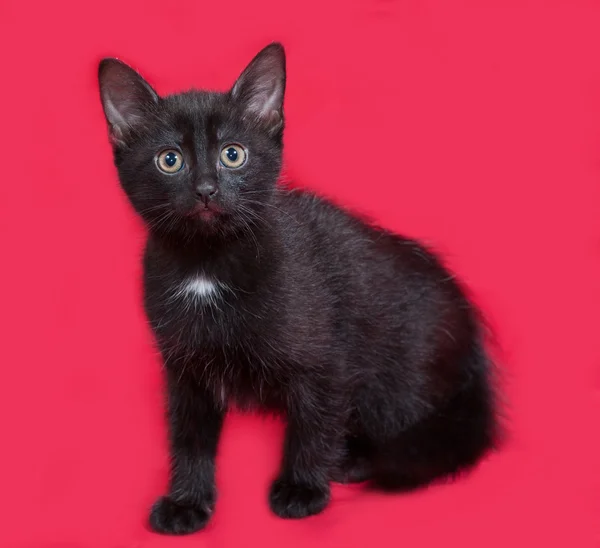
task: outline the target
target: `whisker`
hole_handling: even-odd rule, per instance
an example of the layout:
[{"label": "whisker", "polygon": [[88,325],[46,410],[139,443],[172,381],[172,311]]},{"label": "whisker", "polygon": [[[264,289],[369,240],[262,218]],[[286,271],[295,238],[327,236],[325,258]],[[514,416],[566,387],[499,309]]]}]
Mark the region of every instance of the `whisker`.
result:
[{"label": "whisker", "polygon": [[291,220],[297,224],[299,225],[302,224],[299,220],[295,218],[285,211],[278,207],[274,205],[267,202],[260,202],[256,200],[252,200],[244,199],[244,202],[248,204],[253,204],[261,206],[265,206],[270,207],[278,211],[286,216]]}]

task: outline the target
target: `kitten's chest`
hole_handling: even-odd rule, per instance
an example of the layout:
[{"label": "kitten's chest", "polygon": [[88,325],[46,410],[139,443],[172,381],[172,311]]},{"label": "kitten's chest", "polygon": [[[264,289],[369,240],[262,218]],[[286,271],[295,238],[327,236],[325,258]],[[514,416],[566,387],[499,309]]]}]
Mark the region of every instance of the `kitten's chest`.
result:
[{"label": "kitten's chest", "polygon": [[153,329],[158,336],[170,338],[176,336],[179,341],[186,341],[191,344],[230,344],[228,340],[235,332],[238,337],[243,335],[243,329],[246,322],[241,294],[228,284],[213,276],[202,273],[163,279],[160,284],[149,281],[145,284],[145,296],[146,310]]},{"label": "kitten's chest", "polygon": [[150,320],[158,339],[162,341],[167,366],[183,374],[187,371],[201,385],[209,389],[220,404],[225,406],[234,405],[248,410],[258,404],[268,408],[281,409],[283,400],[278,381],[278,360],[272,354],[269,338],[261,329],[260,319],[245,308],[250,304],[230,286],[219,280],[203,275],[197,275],[182,279],[170,285],[161,293],[147,296]]},{"label": "kitten's chest", "polygon": [[214,319],[214,310],[222,311],[222,307],[226,305],[231,306],[230,299],[236,294],[231,286],[215,278],[202,274],[198,274],[179,279],[170,284],[167,291],[168,295],[165,304],[174,308],[173,312],[182,311],[193,319],[197,317],[203,317],[206,312],[211,312],[210,317]]}]

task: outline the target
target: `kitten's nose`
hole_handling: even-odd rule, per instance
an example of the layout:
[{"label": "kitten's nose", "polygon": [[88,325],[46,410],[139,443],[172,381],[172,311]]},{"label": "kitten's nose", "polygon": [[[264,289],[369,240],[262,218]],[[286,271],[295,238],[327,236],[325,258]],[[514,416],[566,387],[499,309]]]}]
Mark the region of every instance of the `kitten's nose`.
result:
[{"label": "kitten's nose", "polygon": [[197,184],[195,190],[196,198],[201,201],[206,205],[213,199],[216,194],[217,194],[218,190],[215,184],[211,182],[205,181]]}]

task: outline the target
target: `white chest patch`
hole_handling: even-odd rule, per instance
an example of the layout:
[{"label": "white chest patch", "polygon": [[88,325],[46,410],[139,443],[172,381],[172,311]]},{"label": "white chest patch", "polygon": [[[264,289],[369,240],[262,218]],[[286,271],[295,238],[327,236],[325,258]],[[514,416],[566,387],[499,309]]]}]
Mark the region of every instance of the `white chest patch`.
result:
[{"label": "white chest patch", "polygon": [[229,290],[228,286],[217,281],[212,280],[203,275],[199,275],[194,277],[189,278],[182,283],[176,291],[174,295],[175,298],[182,298],[190,303],[205,305],[212,305],[218,307],[218,301],[224,292]]},{"label": "white chest patch", "polygon": [[184,283],[183,291],[187,294],[202,298],[212,296],[220,292],[220,288],[218,284],[202,276],[198,276]]}]

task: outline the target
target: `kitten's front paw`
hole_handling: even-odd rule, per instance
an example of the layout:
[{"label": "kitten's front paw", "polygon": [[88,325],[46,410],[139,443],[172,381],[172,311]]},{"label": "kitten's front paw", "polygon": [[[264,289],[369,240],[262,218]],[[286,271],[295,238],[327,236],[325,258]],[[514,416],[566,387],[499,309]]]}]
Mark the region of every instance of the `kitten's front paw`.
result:
[{"label": "kitten's front paw", "polygon": [[151,528],[157,533],[173,535],[183,535],[195,532],[203,528],[209,520],[212,513],[212,507],[208,504],[204,507],[199,507],[183,502],[175,502],[169,497],[161,497],[154,505],[151,511],[149,520]]},{"label": "kitten's front paw", "polygon": [[328,505],[330,494],[329,485],[317,486],[312,486],[305,484],[294,483],[281,479],[276,479],[271,487],[269,499],[271,509],[278,516],[284,518],[301,518],[316,514],[322,511]]}]

